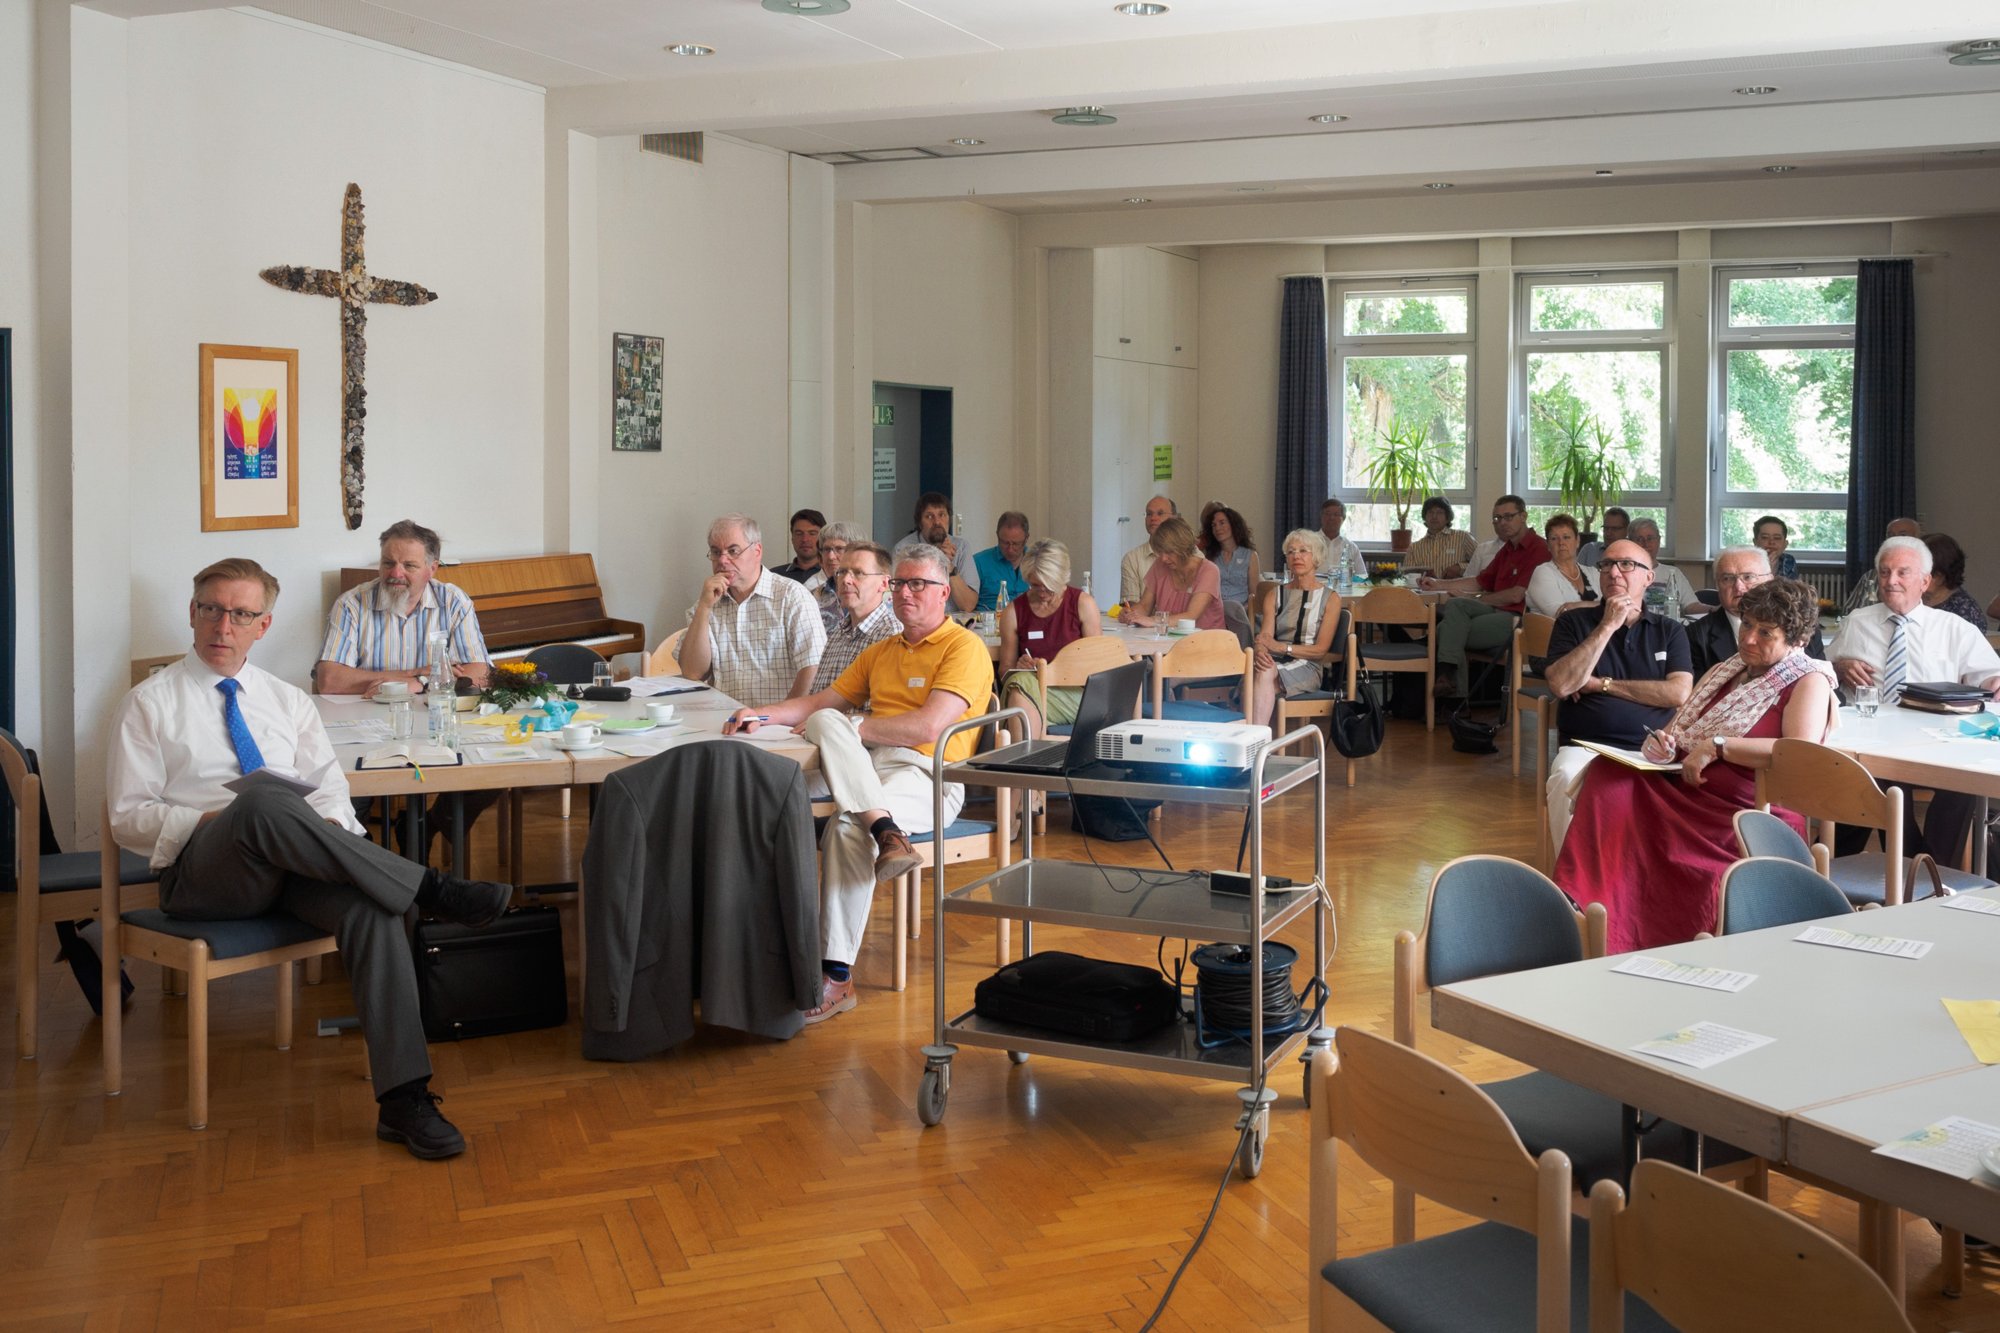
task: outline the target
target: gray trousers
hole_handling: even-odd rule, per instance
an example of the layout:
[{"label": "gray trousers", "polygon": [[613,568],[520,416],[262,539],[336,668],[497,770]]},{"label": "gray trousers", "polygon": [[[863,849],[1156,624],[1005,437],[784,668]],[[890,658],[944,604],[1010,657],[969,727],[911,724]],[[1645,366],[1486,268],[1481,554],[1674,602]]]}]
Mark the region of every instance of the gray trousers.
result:
[{"label": "gray trousers", "polygon": [[276,786],[258,786],[242,794],[214,818],[197,827],[178,859],[160,875],[160,906],[171,916],[193,920],[238,920],[281,909],[335,936],[350,979],[376,1095],[431,1074],[404,918],[423,879],[425,868],[329,822],[295,793]]}]

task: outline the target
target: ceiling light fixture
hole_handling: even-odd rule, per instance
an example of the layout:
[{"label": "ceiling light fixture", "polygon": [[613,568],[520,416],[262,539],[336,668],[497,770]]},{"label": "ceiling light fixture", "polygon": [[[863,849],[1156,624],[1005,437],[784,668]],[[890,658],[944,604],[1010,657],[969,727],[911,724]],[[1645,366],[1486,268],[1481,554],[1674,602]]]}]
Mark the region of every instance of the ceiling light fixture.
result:
[{"label": "ceiling light fixture", "polygon": [[700,44],[683,42],[668,45],[664,49],[673,55],[688,57],[705,57],[715,54],[714,48]]},{"label": "ceiling light fixture", "polygon": [[1307,119],[1312,123],[1323,124],[1330,124],[1344,122],[1350,118],[1345,115],[1328,113],[1314,114]]},{"label": "ceiling light fixture", "polygon": [[1169,12],[1169,6],[1162,3],[1143,2],[1145,0],[1128,0],[1128,2],[1114,5],[1115,12],[1129,16],[1148,17],[1161,15]]},{"label": "ceiling light fixture", "polygon": [[1950,53],[1949,62],[1956,65],[1979,65],[2000,64],[2000,39],[1980,39],[1959,43],[1947,48]]},{"label": "ceiling light fixture", "polygon": [[1784,174],[1793,172],[1798,169],[1795,165],[1787,164],[1768,165],[1761,169],[1767,174]]},{"label": "ceiling light fixture", "polygon": [[952,145],[963,147],[982,146],[985,141],[981,139],[970,137],[957,137],[949,141]]},{"label": "ceiling light fixture", "polygon": [[1250,193],[1273,192],[1276,187],[1265,185],[1250,185],[1248,186],[1231,187],[1233,192]]},{"label": "ceiling light fixture", "polygon": [[1594,175],[1600,177],[1608,177],[1614,175],[1613,169],[1596,169]]},{"label": "ceiling light fixture", "polygon": [[825,17],[847,12],[851,7],[851,0],[762,0],[762,8],[775,13],[805,17]]},{"label": "ceiling light fixture", "polygon": [[1455,188],[1454,183],[1448,182],[1427,182],[1423,188],[1440,191]]},{"label": "ceiling light fixture", "polygon": [[1781,91],[1778,87],[1766,85],[1754,85],[1734,88],[1734,93],[1741,96],[1758,97],[1771,95]]},{"label": "ceiling light fixture", "polygon": [[1149,203],[1152,200],[1148,197],[1136,197],[1128,197],[1123,200],[1124,203],[1133,205]]},{"label": "ceiling light fixture", "polygon": [[1107,113],[1099,106],[1070,107],[1053,117],[1053,123],[1072,126],[1102,126],[1115,124],[1118,118]]}]

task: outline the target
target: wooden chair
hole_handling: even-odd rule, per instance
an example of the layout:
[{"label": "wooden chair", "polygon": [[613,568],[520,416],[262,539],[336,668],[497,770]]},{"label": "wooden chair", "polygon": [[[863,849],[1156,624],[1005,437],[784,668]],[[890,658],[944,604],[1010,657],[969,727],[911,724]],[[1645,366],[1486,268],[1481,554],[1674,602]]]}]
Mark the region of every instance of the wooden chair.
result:
[{"label": "wooden chair", "polygon": [[1824,860],[1825,872],[1855,904],[1874,902],[1890,907],[1902,903],[1905,897],[1903,839],[1905,793],[1895,785],[1884,790],[1857,760],[1822,745],[1800,739],[1781,738],[1774,741],[1770,766],[1759,774],[1758,803],[1761,809],[1780,805],[1819,823],[1817,841],[1829,849],[1834,843],[1838,824],[1852,824],[1882,831],[1887,853],[1865,853]]},{"label": "wooden chair", "polygon": [[564,685],[576,684],[588,686],[592,683],[596,666],[606,660],[594,647],[576,643],[543,644],[535,649],[531,659],[551,684]]},{"label": "wooden chair", "polygon": [[645,657],[642,672],[645,676],[681,675],[679,658],[680,647],[688,630],[684,628],[669,635]]},{"label": "wooden chair", "polygon": [[[1321,689],[1280,696],[1277,700],[1273,732],[1279,736],[1289,733],[1294,723],[1303,720],[1322,727],[1330,738],[1334,703],[1344,696],[1332,690]],[[1352,635],[1351,612],[1344,606],[1339,614],[1331,644],[1339,650],[1339,655],[1328,660],[1326,666],[1329,672],[1346,661],[1346,646]],[[1349,763],[1349,785],[1353,786],[1353,764]]]},{"label": "wooden chair", "polygon": [[[103,860],[97,852],[42,854],[44,817],[40,778],[29,753],[10,732],[0,728],[0,771],[14,808],[14,863],[1,890],[11,888],[15,901],[15,986],[17,1006],[17,1057],[34,1060],[38,1052],[40,950],[46,941],[42,929],[55,923],[93,918],[99,910]],[[123,883],[135,886],[151,883],[153,876],[144,859],[121,852],[116,872]],[[120,992],[115,972],[109,1003],[118,1005]]]},{"label": "wooden chair", "polygon": [[122,1090],[122,1016],[117,997],[122,960],[131,956],[184,972],[187,978],[187,1068],[189,1128],[205,1129],[208,1117],[208,987],[211,981],[264,968],[276,968],[275,1044],[280,1051],[291,1049],[294,1004],[293,963],[337,951],[336,938],[282,911],[243,920],[195,921],[172,918],[156,907],[136,908],[123,901],[117,868],[118,847],[112,838],[108,807],[101,809],[100,912],[105,1003],[102,1019],[102,1055],[106,1096],[117,1096]]},{"label": "wooden chair", "polygon": [[1684,1333],[1718,1333],[1742,1329],[1838,1329],[1845,1333],[1912,1333],[1900,1300],[1864,1262],[1817,1228],[1779,1209],[1660,1161],[1640,1161],[1632,1175],[1630,1203],[1614,1181],[1601,1181],[1590,1193],[1589,1326],[1591,1333],[1622,1333],[1629,1315],[1628,1292]]},{"label": "wooden chair", "polygon": [[[1194,721],[1249,721],[1248,713],[1252,705],[1254,652],[1239,644],[1235,635],[1226,630],[1199,630],[1183,638],[1155,660],[1152,675],[1149,717]],[[1167,682],[1172,679],[1209,678],[1221,676],[1240,677],[1241,706],[1234,711],[1222,705],[1165,699]]]},{"label": "wooden chair", "polygon": [[1522,736],[1526,728],[1525,713],[1532,712],[1536,715],[1537,770],[1542,780],[1547,778],[1555,729],[1556,698],[1544,680],[1527,669],[1528,661],[1546,656],[1555,622],[1553,618],[1531,612],[1523,614],[1514,634],[1510,686],[1516,712],[1511,732],[1512,772],[1517,778],[1521,771]]},{"label": "wooden chair", "polygon": [[1717,908],[1718,934],[1727,935],[1850,914],[1855,909],[1840,889],[1809,865],[1787,857],[1753,856],[1736,861],[1724,873],[1719,884]]},{"label": "wooden chair", "polygon": [[[1586,1268],[1572,1261],[1572,1248],[1583,1239],[1583,1224],[1571,1217],[1571,1165],[1559,1149],[1531,1156],[1490,1097],[1454,1071],[1411,1048],[1354,1028],[1339,1027],[1332,1049],[1315,1049],[1310,1066],[1309,1207],[1310,1327],[1412,1330],[1455,1327],[1564,1333],[1585,1301]],[[1348,1258],[1339,1256],[1339,1146],[1342,1142],[1393,1184],[1480,1219],[1479,1223],[1418,1241],[1400,1237],[1391,1248]]]},{"label": "wooden chair", "polygon": [[[1347,643],[1347,688],[1350,699],[1355,696],[1359,674],[1366,671],[1423,673],[1426,727],[1435,729],[1435,703],[1432,692],[1436,676],[1436,605],[1407,588],[1378,587],[1365,594],[1352,608],[1352,630]],[[1364,642],[1364,628],[1388,626],[1420,627],[1423,633],[1421,642]]]}]

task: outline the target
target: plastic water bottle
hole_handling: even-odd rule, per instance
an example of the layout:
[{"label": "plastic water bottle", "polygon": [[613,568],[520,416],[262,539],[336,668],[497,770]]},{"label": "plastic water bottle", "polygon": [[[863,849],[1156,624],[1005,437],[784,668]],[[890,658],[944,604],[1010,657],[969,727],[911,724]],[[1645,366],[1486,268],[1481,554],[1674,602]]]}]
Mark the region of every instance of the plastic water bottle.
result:
[{"label": "plastic water bottle", "polygon": [[427,638],[430,670],[427,692],[429,738],[432,743],[456,749],[455,684],[448,659],[449,639],[444,632],[435,632]]},{"label": "plastic water bottle", "polygon": [[1086,569],[1082,573],[1082,577],[1081,590],[1085,596],[1092,596],[1092,576],[1090,571]]},{"label": "plastic water bottle", "polygon": [[1010,602],[1009,587],[1007,580],[1003,579],[999,582],[994,607],[996,615],[1005,609]]}]

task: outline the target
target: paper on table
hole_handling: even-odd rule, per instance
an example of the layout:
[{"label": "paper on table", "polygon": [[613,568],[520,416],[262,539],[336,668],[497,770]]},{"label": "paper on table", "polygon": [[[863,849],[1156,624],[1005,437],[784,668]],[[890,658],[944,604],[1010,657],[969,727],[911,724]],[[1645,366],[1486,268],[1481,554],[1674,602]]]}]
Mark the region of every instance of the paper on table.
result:
[{"label": "paper on table", "polygon": [[1576,744],[1628,767],[1647,772],[1680,772],[1683,764],[1676,762],[1658,762],[1648,759],[1639,751],[1586,740],[1577,740]]},{"label": "paper on table", "polygon": [[1943,906],[1947,908],[1985,914],[2000,915],[2000,902],[1993,899],[1965,894],[1959,894],[1943,901]]},{"label": "paper on table", "polygon": [[702,683],[680,676],[669,676],[651,677],[635,676],[619,683],[631,691],[633,697],[650,697],[669,694],[689,693],[710,688]]},{"label": "paper on table", "polygon": [[1951,1116],[1876,1148],[1876,1153],[1969,1179],[1977,1176],[1982,1155],[2000,1147],[2000,1128],[1958,1116]]},{"label": "paper on table", "polygon": [[1775,1038],[1750,1033],[1712,1022],[1703,1021],[1634,1046],[1632,1050],[1701,1069],[1705,1069],[1728,1059],[1771,1043]]},{"label": "paper on table", "polygon": [[1926,955],[1933,946],[1931,942],[1862,934],[1823,926],[1809,926],[1796,937],[1797,941],[1865,952],[1898,958],[1919,959]]},{"label": "paper on table", "polygon": [[1977,1059],[1985,1065],[2000,1064],[2000,1000],[1956,1000],[1945,998],[1942,1002]]},{"label": "paper on table", "polygon": [[330,741],[335,745],[384,742],[391,739],[392,734],[389,722],[379,719],[330,721],[323,724]]},{"label": "paper on table", "polygon": [[468,745],[464,752],[473,762],[481,764],[496,764],[541,761],[550,758],[532,745],[485,745]]},{"label": "paper on table", "polygon": [[789,725],[767,724],[752,729],[733,733],[731,738],[766,744],[803,740]]},{"label": "paper on table", "polygon": [[616,754],[630,758],[642,758],[661,753],[677,738],[678,733],[650,734],[643,737],[629,737],[605,740],[605,748]]},{"label": "paper on table", "polygon": [[1755,975],[1731,970],[1675,963],[1668,960],[1632,955],[1611,970],[1617,973],[1736,993],[1741,991],[1757,979]]},{"label": "paper on table", "polygon": [[294,792],[302,797],[309,796],[318,791],[316,787],[287,772],[266,766],[222,784],[225,789],[241,794],[256,786],[277,785]]}]

